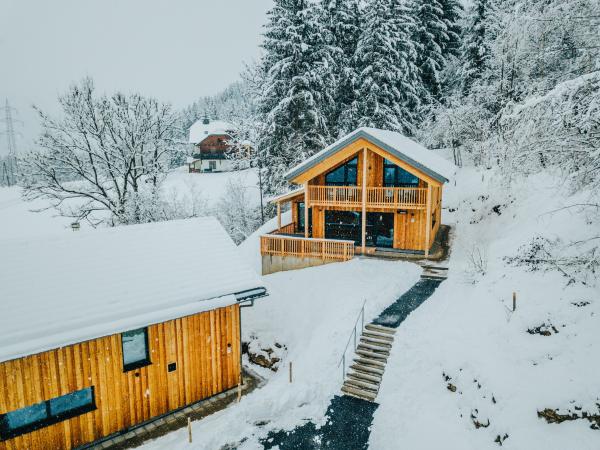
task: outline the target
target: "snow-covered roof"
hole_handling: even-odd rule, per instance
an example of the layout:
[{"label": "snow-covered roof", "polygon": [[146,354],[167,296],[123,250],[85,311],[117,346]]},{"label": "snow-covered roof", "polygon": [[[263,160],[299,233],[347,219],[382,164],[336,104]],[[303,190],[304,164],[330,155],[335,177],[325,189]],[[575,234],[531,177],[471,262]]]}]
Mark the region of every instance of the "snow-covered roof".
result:
[{"label": "snow-covered roof", "polygon": [[295,189],[283,194],[277,195],[272,197],[268,199],[268,202],[273,203],[282,202],[293,198],[304,193],[304,189],[302,186],[301,188]]},{"label": "snow-covered roof", "polygon": [[233,125],[225,121],[209,119],[207,124],[205,119],[199,119],[190,127],[189,134],[189,143],[198,144],[211,135],[218,135],[229,134],[234,129]]},{"label": "snow-covered roof", "polygon": [[31,239],[16,239],[0,241],[0,362],[197,313],[233,304],[243,296],[234,294],[263,287],[260,279],[238,254],[238,249],[215,218],[199,218],[166,222],[62,233]]},{"label": "snow-covered roof", "polygon": [[290,170],[285,174],[285,178],[289,181],[347,146],[358,139],[363,138],[369,141],[442,183],[448,181],[453,175],[456,169],[454,165],[445,159],[437,155],[420,144],[398,132],[367,127],[361,127],[343,137]]}]

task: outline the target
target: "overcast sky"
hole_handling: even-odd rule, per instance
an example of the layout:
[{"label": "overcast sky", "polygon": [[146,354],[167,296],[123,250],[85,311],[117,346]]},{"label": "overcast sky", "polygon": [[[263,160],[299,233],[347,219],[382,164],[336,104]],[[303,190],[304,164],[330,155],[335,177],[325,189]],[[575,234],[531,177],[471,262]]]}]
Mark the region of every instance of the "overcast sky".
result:
[{"label": "overcast sky", "polygon": [[[18,141],[21,152],[32,146],[31,141],[39,131],[36,117],[30,109],[33,103],[52,113],[58,112],[56,97],[73,82],[87,75],[93,77],[100,91],[135,91],[171,102],[177,107],[183,107],[199,97],[216,93],[238,78],[244,62],[250,62],[258,56],[262,28],[271,0],[0,0],[0,99],[2,108],[6,97],[19,111],[19,118],[25,123],[16,127],[23,135]],[[6,138],[0,134],[0,153],[6,152]]]}]

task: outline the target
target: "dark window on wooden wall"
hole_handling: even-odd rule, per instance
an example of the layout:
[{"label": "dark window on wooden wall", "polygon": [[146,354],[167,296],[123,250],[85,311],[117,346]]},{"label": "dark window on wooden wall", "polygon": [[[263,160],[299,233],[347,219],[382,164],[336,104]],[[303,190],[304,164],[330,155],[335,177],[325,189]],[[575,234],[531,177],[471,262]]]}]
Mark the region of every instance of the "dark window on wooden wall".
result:
[{"label": "dark window on wooden wall", "polygon": [[357,186],[357,172],[358,158],[356,157],[351,160],[327,173],[325,176],[325,185],[346,186]]},{"label": "dark window on wooden wall", "polygon": [[132,330],[121,334],[122,340],[123,367],[124,372],[136,369],[151,364],[149,353],[148,342],[148,332],[147,328],[140,328],[142,329]]},{"label": "dark window on wooden wall", "polygon": [[419,178],[413,175],[390,161],[386,159],[384,159],[383,183],[385,187],[418,187],[419,183]]},{"label": "dark window on wooden wall", "polygon": [[79,390],[71,393],[0,415],[0,440],[12,438],[68,419],[96,409],[94,391],[94,386]]}]

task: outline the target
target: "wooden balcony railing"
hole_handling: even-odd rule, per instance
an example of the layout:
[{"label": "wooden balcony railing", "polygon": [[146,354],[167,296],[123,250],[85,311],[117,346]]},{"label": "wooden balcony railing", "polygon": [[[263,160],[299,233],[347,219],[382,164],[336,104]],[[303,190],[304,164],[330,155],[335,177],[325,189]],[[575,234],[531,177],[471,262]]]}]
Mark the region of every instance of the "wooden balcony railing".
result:
[{"label": "wooden balcony railing", "polygon": [[298,257],[314,257],[329,261],[346,261],[352,259],[354,255],[354,241],[323,239],[316,239],[276,235],[270,234],[261,236],[261,255],[293,256]]},{"label": "wooden balcony railing", "polygon": [[269,234],[294,234],[295,232],[295,224],[293,223],[289,223],[291,224],[284,225],[280,228],[273,231]]},{"label": "wooden balcony railing", "polygon": [[357,186],[309,186],[309,204],[329,205],[360,206],[362,201],[362,188]]},{"label": "wooden balcony railing", "polygon": [[[388,208],[424,208],[427,200],[427,188],[381,187],[367,187],[366,191],[367,197],[367,207]],[[362,206],[362,187],[358,186],[309,186],[308,191],[308,205],[358,207]]]},{"label": "wooden balcony railing", "polygon": [[386,208],[384,207],[403,208],[414,208],[425,207],[427,200],[427,188],[402,188],[380,187],[367,187],[367,206]]}]

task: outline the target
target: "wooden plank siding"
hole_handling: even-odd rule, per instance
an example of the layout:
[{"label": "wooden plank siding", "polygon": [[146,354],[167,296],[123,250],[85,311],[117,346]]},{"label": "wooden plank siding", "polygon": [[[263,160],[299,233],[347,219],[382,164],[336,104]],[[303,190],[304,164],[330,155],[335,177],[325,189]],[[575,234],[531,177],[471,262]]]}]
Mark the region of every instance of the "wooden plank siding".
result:
[{"label": "wooden plank siding", "polygon": [[[123,372],[121,336],[116,334],[42,353],[0,363],[0,414],[12,411],[94,385],[96,408],[95,410],[5,441],[0,441],[0,450],[33,449],[70,449],[96,440],[168,412],[211,396],[237,385],[240,373],[240,312],[238,304],[148,326],[148,340],[151,364],[128,372]],[[167,372],[168,363],[177,363],[177,370]]]}]

